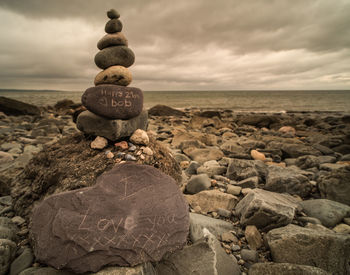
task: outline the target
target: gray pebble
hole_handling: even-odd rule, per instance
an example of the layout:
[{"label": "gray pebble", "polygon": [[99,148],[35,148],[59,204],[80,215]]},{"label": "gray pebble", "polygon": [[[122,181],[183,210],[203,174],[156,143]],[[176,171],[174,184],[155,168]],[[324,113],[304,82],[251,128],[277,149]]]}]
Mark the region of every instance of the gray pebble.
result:
[{"label": "gray pebble", "polygon": [[231,250],[234,252],[240,251],[241,249],[242,248],[238,245],[232,245]]},{"label": "gray pebble", "polygon": [[241,252],[241,256],[243,260],[251,262],[258,262],[258,255],[257,251],[253,250],[246,249],[242,249]]},{"label": "gray pebble", "polygon": [[217,211],[220,216],[228,218],[230,217],[232,213],[230,213],[232,212],[226,209],[219,208]]},{"label": "gray pebble", "polygon": [[136,161],[136,158],[133,156],[129,154],[126,154],[125,156],[125,160],[128,161]]}]

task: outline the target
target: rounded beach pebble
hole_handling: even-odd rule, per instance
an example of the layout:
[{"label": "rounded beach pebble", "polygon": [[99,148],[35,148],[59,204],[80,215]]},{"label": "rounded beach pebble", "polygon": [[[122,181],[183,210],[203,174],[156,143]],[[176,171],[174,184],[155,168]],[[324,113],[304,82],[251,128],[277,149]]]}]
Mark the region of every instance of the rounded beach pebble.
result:
[{"label": "rounded beach pebble", "polygon": [[105,69],[111,66],[118,65],[126,67],[130,67],[134,62],[135,60],[135,56],[132,50],[129,48],[125,46],[113,46],[104,49],[100,51],[95,55],[95,60],[94,58],[95,63],[99,68],[104,69]]},{"label": "rounded beach pebble", "polygon": [[108,21],[105,26],[105,32],[108,33],[114,33],[121,32],[123,27],[122,22],[118,19],[112,19]]},{"label": "rounded beach pebble", "polygon": [[107,14],[108,18],[113,19],[118,19],[120,16],[119,12],[114,9],[110,9],[112,10],[107,11]]},{"label": "rounded beach pebble", "polygon": [[127,39],[122,32],[116,32],[118,33],[107,34],[100,39],[97,44],[97,48],[100,50],[112,46],[128,46],[128,41]]},{"label": "rounded beach pebble", "polygon": [[132,76],[130,71],[126,68],[122,66],[112,66],[102,71],[96,75],[94,82],[95,85],[108,84],[112,84],[116,85],[127,86],[131,83],[132,79]]}]

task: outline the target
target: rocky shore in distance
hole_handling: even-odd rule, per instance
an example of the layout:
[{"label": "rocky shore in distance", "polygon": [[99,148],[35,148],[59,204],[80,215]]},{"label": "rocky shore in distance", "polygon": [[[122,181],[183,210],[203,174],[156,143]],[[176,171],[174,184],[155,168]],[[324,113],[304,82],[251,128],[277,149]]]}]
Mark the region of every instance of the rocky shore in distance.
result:
[{"label": "rocky shore in distance", "polygon": [[[44,177],[63,167],[63,162],[68,160],[69,154],[63,158],[64,152],[77,153],[64,177],[74,174],[74,169],[84,170],[83,161],[91,173],[84,180],[90,184],[97,175],[92,173],[95,164],[97,174],[109,169],[117,162],[128,161],[148,163],[158,167],[165,163],[172,164],[162,168],[168,174],[173,174],[190,206],[190,232],[188,245],[184,248],[166,256],[161,262],[129,268],[121,267],[109,267],[95,274],[126,274],[131,271],[165,274],[188,274],[191,269],[201,267],[203,274],[283,274],[346,274],[350,272],[350,115],[342,113],[295,113],[291,112],[271,114],[257,113],[237,113],[232,110],[206,110],[191,108],[179,111],[165,106],[156,106],[149,110],[149,122],[147,133],[153,143],[147,146],[125,140],[115,144],[108,143],[101,149],[92,149],[90,145],[95,137],[82,136],[76,128],[74,121],[83,108],[69,101],[62,101],[55,106],[36,110],[34,114],[0,113],[0,130],[0,244],[2,248],[0,274],[6,274],[7,270],[12,274],[74,274],[68,271],[59,271],[42,265],[36,261],[29,238],[29,212],[23,211],[44,194],[59,192],[60,184],[51,176],[50,186],[41,186],[38,176]],[[26,196],[21,196],[18,187],[27,184]],[[166,146],[173,156],[157,162],[166,153]],[[75,188],[82,187],[75,178],[70,176]],[[31,178],[24,178],[23,174],[30,175],[30,170],[35,171]],[[48,156],[54,165],[48,165]]]}]

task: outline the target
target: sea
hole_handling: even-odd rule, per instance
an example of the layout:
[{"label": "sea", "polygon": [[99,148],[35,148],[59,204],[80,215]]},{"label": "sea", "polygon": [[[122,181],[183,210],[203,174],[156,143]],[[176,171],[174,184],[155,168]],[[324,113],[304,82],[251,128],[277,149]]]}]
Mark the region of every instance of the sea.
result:
[{"label": "sea", "polygon": [[[263,90],[235,90],[233,91],[144,91],[144,106],[148,109],[158,104],[166,105],[174,108],[181,109],[191,108],[195,107],[203,109],[226,109],[241,112],[341,112],[350,113],[350,90],[295,90],[291,91],[283,90],[279,91],[275,90],[271,91]],[[8,97],[39,106],[52,106],[58,101],[64,99],[69,99],[77,103],[80,103],[83,91],[64,91],[42,90],[9,90],[1,89],[0,96]]]}]

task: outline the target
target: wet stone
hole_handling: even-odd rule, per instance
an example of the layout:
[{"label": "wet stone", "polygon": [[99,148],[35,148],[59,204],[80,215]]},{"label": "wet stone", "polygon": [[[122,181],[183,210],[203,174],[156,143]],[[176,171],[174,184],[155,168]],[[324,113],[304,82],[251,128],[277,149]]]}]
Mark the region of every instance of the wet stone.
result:
[{"label": "wet stone", "polygon": [[111,170],[98,177],[95,186],[52,195],[42,202],[33,210],[31,233],[34,244],[34,251],[36,260],[60,269],[67,268],[79,273],[91,271],[96,272],[106,265],[134,266],[147,261],[159,261],[166,252],[171,252],[183,247],[186,243],[189,227],[188,205],[185,200],[174,179],[166,175],[159,170],[150,166],[131,163],[125,163],[116,166]]},{"label": "wet stone", "polygon": [[143,94],[141,90],[137,88],[120,86],[116,85],[100,85],[95,87],[91,87],[86,90],[82,97],[82,104],[90,111],[97,115],[111,119],[129,119],[135,117],[141,113],[143,105]]}]

